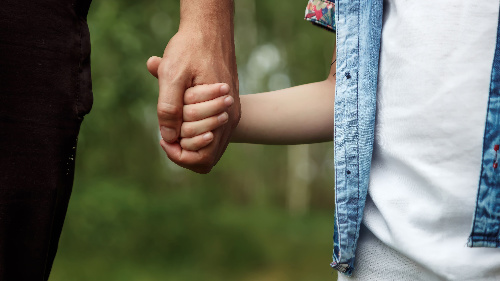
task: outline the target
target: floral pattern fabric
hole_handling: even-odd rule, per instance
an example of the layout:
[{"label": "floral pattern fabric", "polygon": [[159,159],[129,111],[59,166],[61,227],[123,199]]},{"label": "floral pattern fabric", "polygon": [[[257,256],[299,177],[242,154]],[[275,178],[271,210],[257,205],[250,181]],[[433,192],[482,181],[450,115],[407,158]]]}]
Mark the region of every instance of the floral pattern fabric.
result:
[{"label": "floral pattern fabric", "polygon": [[335,18],[335,3],[327,0],[309,0],[305,13],[305,20],[309,21],[315,24],[322,26],[331,31],[336,31]]}]

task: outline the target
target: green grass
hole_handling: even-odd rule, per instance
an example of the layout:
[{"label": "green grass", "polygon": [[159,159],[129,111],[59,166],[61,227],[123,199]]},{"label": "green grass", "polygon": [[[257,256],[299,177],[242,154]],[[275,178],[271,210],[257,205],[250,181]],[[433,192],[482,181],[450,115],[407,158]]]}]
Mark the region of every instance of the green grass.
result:
[{"label": "green grass", "polygon": [[309,280],[336,280],[336,275],[328,266],[331,256],[332,216],[330,212],[315,211],[300,217],[293,217],[285,210],[276,207],[227,203],[217,198],[207,199],[210,187],[206,187],[195,192],[183,189],[174,192],[151,194],[123,183],[104,183],[90,187],[79,186],[74,193],[50,280],[118,280],[122,281],[169,280]]}]

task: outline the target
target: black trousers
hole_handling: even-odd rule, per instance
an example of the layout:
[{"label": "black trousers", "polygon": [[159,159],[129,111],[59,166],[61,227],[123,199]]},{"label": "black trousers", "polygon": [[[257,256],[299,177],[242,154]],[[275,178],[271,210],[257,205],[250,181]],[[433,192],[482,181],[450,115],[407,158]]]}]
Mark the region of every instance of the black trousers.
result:
[{"label": "black trousers", "polygon": [[90,111],[92,100],[90,69],[90,44],[86,16],[91,0],[0,0],[0,280],[47,280],[54,259],[72,188],[77,138],[83,116]]}]

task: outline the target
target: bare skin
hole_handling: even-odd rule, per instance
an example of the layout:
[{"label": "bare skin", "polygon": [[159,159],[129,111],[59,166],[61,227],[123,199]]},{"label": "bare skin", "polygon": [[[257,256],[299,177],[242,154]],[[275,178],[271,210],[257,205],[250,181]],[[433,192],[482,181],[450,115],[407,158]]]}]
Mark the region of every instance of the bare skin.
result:
[{"label": "bare skin", "polygon": [[[326,80],[314,83],[289,88],[272,92],[241,96],[241,102],[242,114],[241,119],[233,134],[231,142],[239,142],[265,144],[296,144],[313,143],[329,141],[333,140],[334,116],[335,81],[335,64],[331,65],[330,74]],[[218,115],[210,113],[225,111],[225,105],[220,102],[216,102],[217,98],[213,90],[214,85],[201,85],[191,90],[198,94],[192,95],[186,93],[185,100],[185,108],[189,107],[185,114],[183,126],[189,128],[200,136],[219,126],[215,119]],[[204,144],[196,139],[197,137],[190,138],[187,134],[181,141],[181,146],[185,146],[185,149],[201,149]],[[209,116],[204,119],[199,116]]]},{"label": "bare skin", "polygon": [[[232,131],[238,123],[240,118],[240,105],[238,93],[238,81],[234,48],[234,39],[233,16],[234,5],[232,0],[197,0],[195,5],[192,1],[180,0],[180,7],[181,19],[178,32],[171,39],[166,47],[162,58],[152,56],[147,63],[148,71],[159,79],[159,96],[157,109],[159,126],[162,138],[160,144],[171,161],[182,167],[201,173],[208,173],[221,157],[229,142]],[[190,88],[197,85],[218,83],[223,82],[230,87],[219,89],[221,94],[230,96],[233,100],[233,105],[227,109],[227,121],[221,126],[213,131],[213,139],[201,149],[194,151],[184,149],[180,144],[181,129],[183,118],[184,93]]]}]

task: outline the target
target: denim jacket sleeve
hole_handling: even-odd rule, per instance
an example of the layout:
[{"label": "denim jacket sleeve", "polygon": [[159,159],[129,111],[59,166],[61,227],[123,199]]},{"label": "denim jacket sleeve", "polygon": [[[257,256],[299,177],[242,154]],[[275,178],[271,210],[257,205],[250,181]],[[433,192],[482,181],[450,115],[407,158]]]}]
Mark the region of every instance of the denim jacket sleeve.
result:
[{"label": "denim jacket sleeve", "polygon": [[305,13],[305,20],[309,21],[315,24],[325,28],[328,30],[335,32],[336,31],[335,16],[335,3],[328,0],[309,0]]}]

